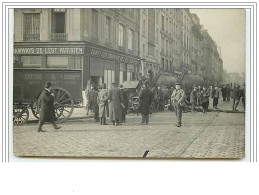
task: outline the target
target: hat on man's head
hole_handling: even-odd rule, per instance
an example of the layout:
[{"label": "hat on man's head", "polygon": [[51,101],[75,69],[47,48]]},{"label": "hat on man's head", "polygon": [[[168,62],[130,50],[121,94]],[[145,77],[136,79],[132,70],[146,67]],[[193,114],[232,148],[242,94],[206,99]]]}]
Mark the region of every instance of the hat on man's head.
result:
[{"label": "hat on man's head", "polygon": [[51,81],[50,83],[49,81],[45,83],[45,88],[47,88],[51,87]]},{"label": "hat on man's head", "polygon": [[182,83],[179,82],[175,83],[175,85],[182,85],[180,84]]},{"label": "hat on man's head", "polygon": [[122,88],[123,88],[123,85],[121,84],[117,87]]}]

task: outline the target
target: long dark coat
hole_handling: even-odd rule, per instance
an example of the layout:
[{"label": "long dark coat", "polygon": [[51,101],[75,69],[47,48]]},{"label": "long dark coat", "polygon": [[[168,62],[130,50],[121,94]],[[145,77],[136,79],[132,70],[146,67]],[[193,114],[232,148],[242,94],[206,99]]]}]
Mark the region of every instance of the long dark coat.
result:
[{"label": "long dark coat", "polygon": [[127,91],[126,91],[122,89],[121,88],[123,100],[124,106],[124,108],[122,108],[122,112],[123,114],[127,114],[128,106],[128,95]]},{"label": "long dark coat", "polygon": [[39,100],[40,116],[39,120],[42,122],[52,122],[57,120],[56,116],[55,115],[54,100],[54,96],[52,96],[50,92],[47,90],[45,88],[39,97],[38,102]]},{"label": "long dark coat", "polygon": [[116,87],[109,89],[108,99],[110,100],[109,109],[109,113],[110,121],[122,121],[122,110],[123,98],[121,90],[117,87]]},{"label": "long dark coat", "polygon": [[207,88],[204,92],[204,89],[201,93],[201,102],[209,102],[210,93],[208,89]]},{"label": "long dark coat", "polygon": [[192,90],[190,94],[190,103],[197,103],[197,91]]},{"label": "long dark coat", "polygon": [[145,88],[140,91],[140,93],[139,97],[140,103],[139,112],[146,115],[150,113],[150,107],[152,102],[153,96],[153,95],[150,89],[146,88]]},{"label": "long dark coat", "polygon": [[108,91],[106,89],[102,89],[98,94],[97,102],[99,106],[99,117],[101,117],[105,118],[109,116],[108,101]]}]

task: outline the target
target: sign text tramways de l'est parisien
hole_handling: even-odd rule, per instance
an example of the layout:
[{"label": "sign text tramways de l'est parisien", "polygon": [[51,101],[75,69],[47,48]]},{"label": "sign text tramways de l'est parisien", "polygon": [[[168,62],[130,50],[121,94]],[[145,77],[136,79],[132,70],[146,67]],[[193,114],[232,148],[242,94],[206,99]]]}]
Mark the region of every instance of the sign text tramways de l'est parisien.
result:
[{"label": "sign text tramways de l'est parisien", "polygon": [[[35,47],[31,48],[27,47],[16,47],[18,48],[14,48],[14,54],[59,54],[84,54],[84,48],[68,47]],[[95,49],[91,49],[90,54],[90,55],[94,56],[98,56],[105,59],[117,61],[124,63],[128,63],[138,65],[141,63],[136,59],[134,59],[111,53]]]}]

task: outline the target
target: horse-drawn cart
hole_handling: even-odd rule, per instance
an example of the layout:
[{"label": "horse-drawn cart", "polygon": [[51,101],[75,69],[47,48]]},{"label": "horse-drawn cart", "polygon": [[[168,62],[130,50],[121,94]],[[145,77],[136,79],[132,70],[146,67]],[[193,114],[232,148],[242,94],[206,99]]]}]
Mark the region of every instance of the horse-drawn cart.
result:
[{"label": "horse-drawn cart", "polygon": [[67,120],[71,115],[73,111],[75,104],[80,104],[82,100],[82,74],[81,70],[71,70],[49,69],[28,69],[18,68],[14,69],[13,80],[13,122],[17,125],[21,125],[27,122],[29,118],[29,108],[35,117],[39,119],[38,108],[38,99],[44,87],[45,81],[50,81],[52,84],[52,91],[55,97],[54,104],[55,108],[55,112],[58,122],[63,122]]}]

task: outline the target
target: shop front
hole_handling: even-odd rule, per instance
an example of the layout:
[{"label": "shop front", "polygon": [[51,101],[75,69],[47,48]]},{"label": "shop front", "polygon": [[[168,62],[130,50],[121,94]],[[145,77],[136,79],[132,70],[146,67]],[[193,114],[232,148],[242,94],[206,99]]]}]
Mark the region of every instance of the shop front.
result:
[{"label": "shop front", "polygon": [[86,87],[88,79],[89,81],[90,79],[95,86],[101,85],[102,83],[106,83],[109,89],[112,82],[116,82],[117,84],[121,84],[125,81],[130,81],[138,79],[138,75],[140,68],[140,61],[138,57],[99,46],[95,45],[86,45],[86,49],[84,69],[84,87]]}]

